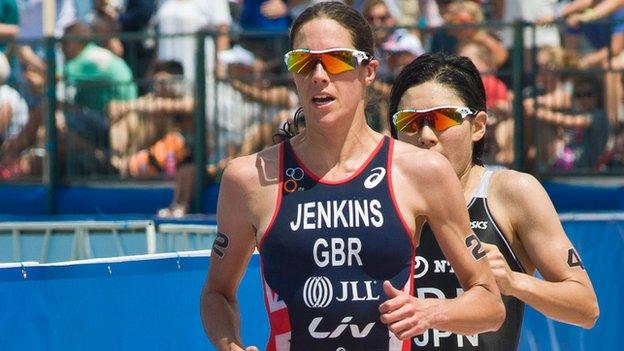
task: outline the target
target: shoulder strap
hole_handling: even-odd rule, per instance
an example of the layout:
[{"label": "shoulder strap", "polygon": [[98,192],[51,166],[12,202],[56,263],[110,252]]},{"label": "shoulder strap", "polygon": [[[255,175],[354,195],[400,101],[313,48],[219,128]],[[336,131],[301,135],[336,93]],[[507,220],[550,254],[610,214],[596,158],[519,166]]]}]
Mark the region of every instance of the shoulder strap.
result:
[{"label": "shoulder strap", "polygon": [[493,171],[491,170],[486,170],[483,175],[474,195],[475,198],[487,198],[487,191]]}]

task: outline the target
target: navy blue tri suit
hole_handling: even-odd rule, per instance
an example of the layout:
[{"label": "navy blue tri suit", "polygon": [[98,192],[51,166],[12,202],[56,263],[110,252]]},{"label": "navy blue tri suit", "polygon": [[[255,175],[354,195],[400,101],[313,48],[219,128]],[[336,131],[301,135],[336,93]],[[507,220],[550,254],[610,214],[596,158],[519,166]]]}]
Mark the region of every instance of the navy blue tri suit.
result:
[{"label": "navy blue tri suit", "polygon": [[409,350],[410,340],[403,342],[397,339],[380,320],[379,305],[388,298],[383,291],[383,281],[388,280],[396,287],[412,293],[415,250],[411,234],[398,210],[394,199],[391,179],[392,139],[384,137],[365,163],[350,178],[339,181],[326,181],[313,174],[296,156],[289,141],[280,144],[280,191],[272,221],[258,246],[261,256],[265,298],[271,329],[267,350],[320,351],[372,351]]},{"label": "navy blue tri suit", "polygon": [[[509,351],[517,349],[519,340],[524,308],[524,303],[514,297],[502,296],[506,311],[506,318],[500,329],[496,332],[483,333],[471,336],[464,336],[432,329],[419,336],[413,338],[413,350],[454,350]],[[415,286],[416,296],[420,298],[454,298],[463,292],[455,274],[439,247],[429,226],[425,224],[422,231],[416,259],[415,280]],[[482,242],[496,245],[508,263],[511,270],[518,272],[524,272],[523,268],[489,211],[487,200],[487,189],[493,172],[488,170],[484,173],[474,196],[468,206],[472,229]]]}]

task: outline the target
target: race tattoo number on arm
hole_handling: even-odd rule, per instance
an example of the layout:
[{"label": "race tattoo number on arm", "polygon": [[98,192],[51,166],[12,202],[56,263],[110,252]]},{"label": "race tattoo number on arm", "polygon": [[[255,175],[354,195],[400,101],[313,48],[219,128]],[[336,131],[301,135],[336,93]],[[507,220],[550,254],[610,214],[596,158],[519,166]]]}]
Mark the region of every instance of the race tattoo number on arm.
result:
[{"label": "race tattoo number on arm", "polygon": [[486,256],[486,252],[483,250],[481,242],[477,236],[475,235],[477,234],[472,234],[465,239],[465,243],[468,248],[472,248],[471,252],[475,260],[479,260],[485,256]]},{"label": "race tattoo number on arm", "polygon": [[226,250],[229,244],[229,239],[227,235],[223,233],[219,232],[218,232],[217,236],[214,241],[213,244],[212,249],[212,253],[216,254],[220,259],[223,258],[225,250]]},{"label": "race tattoo number on arm", "polygon": [[572,267],[577,267],[577,266],[584,270],[585,270],[585,268],[578,254],[574,248],[570,248],[568,251],[567,263],[569,267],[574,268]]}]

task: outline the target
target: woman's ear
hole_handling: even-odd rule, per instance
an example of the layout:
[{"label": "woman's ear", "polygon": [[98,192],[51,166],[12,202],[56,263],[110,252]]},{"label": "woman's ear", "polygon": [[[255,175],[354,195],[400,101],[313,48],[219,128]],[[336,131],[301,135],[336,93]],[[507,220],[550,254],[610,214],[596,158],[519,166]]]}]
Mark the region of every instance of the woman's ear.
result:
[{"label": "woman's ear", "polygon": [[484,137],[486,131],[487,117],[487,112],[483,111],[479,111],[473,119],[472,124],[472,142],[476,142],[480,140]]},{"label": "woman's ear", "polygon": [[376,71],[379,65],[379,61],[375,59],[372,59],[366,66],[367,69],[366,72],[365,82],[366,86],[370,86],[374,83],[376,76]]}]

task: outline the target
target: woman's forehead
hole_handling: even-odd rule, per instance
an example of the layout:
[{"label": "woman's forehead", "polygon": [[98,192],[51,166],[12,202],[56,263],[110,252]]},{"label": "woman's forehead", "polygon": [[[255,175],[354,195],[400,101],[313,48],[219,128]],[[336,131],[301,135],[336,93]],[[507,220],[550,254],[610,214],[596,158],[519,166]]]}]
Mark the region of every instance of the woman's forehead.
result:
[{"label": "woman's forehead", "polygon": [[422,109],[445,105],[453,105],[457,106],[465,104],[464,103],[454,90],[445,85],[432,81],[428,81],[411,87],[404,92],[399,103],[400,108],[406,108],[406,107]]},{"label": "woman's forehead", "polygon": [[293,45],[293,49],[304,48],[315,50],[320,50],[330,48],[353,48],[353,42],[350,31],[339,23],[329,18],[315,18],[303,24],[295,35]]}]

